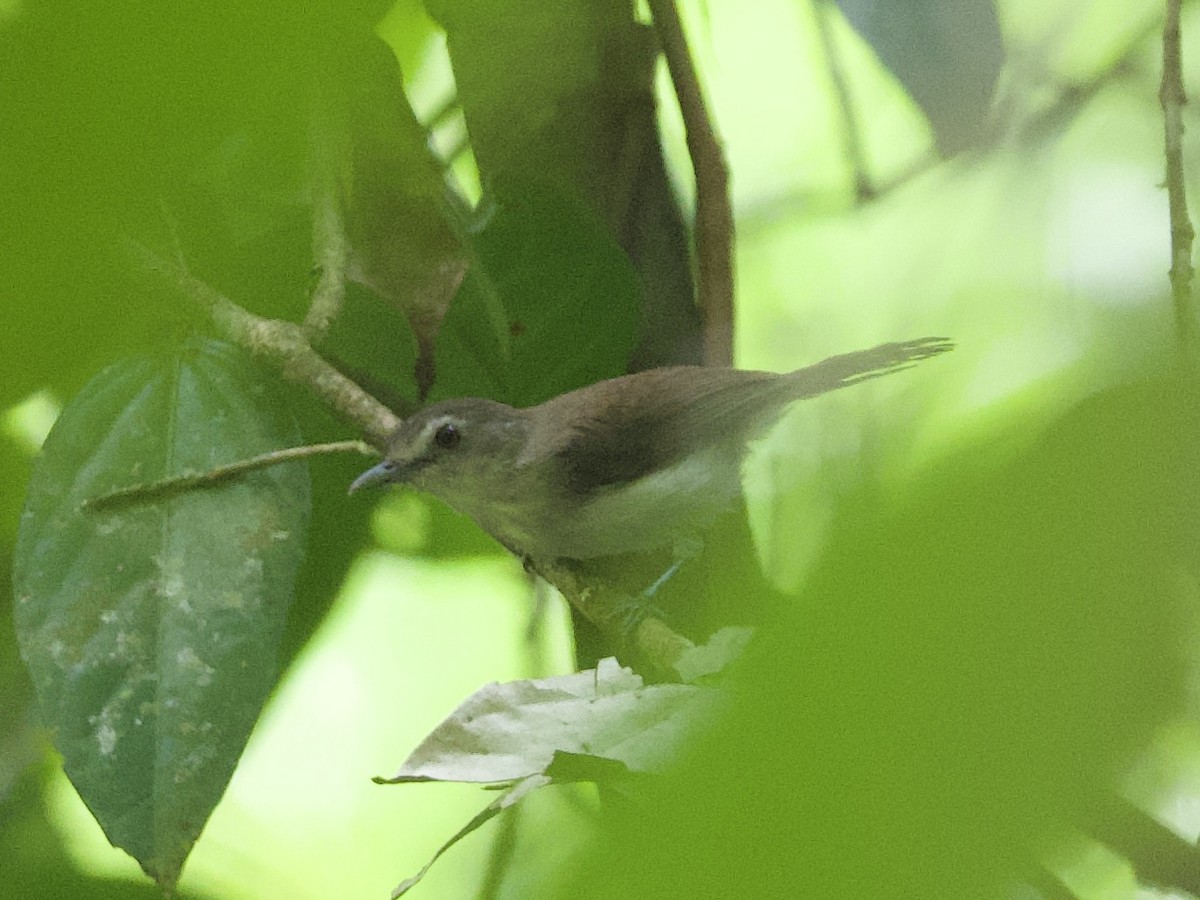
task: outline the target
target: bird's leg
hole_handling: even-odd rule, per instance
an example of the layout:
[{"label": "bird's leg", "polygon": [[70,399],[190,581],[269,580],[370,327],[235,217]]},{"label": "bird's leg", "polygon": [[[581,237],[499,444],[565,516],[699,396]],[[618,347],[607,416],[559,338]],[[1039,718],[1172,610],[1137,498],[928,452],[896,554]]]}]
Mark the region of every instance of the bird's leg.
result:
[{"label": "bird's leg", "polygon": [[642,620],[650,616],[661,619],[666,618],[663,612],[653,601],[654,595],[685,565],[697,557],[703,549],[703,541],[693,537],[677,537],[672,543],[672,562],[655,580],[638,595],[622,606],[620,617],[621,633],[625,636],[633,635]]},{"label": "bird's leg", "polygon": [[643,591],[642,596],[648,599],[654,596],[658,589],[673,577],[686,560],[676,559],[652,584]]},{"label": "bird's leg", "polygon": [[657,591],[678,572],[683,565],[698,557],[703,548],[703,541],[694,537],[676,537],[672,545],[672,553],[673,561],[667,569],[648,587],[641,594],[648,599],[654,596]]}]

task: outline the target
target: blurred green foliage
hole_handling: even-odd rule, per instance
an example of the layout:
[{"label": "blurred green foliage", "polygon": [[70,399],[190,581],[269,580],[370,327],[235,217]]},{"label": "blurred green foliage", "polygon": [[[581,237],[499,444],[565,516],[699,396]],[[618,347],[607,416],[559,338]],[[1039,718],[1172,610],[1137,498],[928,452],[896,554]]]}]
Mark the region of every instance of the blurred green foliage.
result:
[{"label": "blurred green foliage", "polygon": [[[968,452],[929,472],[899,504],[866,490],[841,504],[827,543],[792,611],[770,626],[752,653],[729,715],[675,776],[655,787],[644,804],[608,815],[608,842],[562,896],[695,897],[717,884],[735,885],[748,896],[877,897],[1000,897],[1032,873],[1035,860],[1080,830],[1092,834],[1091,812],[1166,723],[1188,712],[1190,660],[1194,659],[1195,550],[1200,534],[1200,401],[1192,385],[1164,378],[1097,395],[1080,404],[1008,464],[996,470]],[[636,870],[621,863],[638,852],[656,863]]]}]

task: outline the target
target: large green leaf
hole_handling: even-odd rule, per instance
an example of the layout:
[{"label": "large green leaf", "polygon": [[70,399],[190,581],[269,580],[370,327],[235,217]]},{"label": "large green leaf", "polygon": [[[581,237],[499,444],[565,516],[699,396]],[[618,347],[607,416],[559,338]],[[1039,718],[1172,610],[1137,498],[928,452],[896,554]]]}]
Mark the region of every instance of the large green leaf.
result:
[{"label": "large green leaf", "polygon": [[23,656],[34,681],[42,715],[54,733],[67,773],[111,841],[131,854],[161,884],[170,887],[228,781],[278,671],[276,654],[303,549],[310,504],[308,472],[302,464],[279,465],[212,488],[96,511],[82,511],[81,502],[118,488],[188,471],[198,471],[296,442],[296,426],[251,363],[226,345],[203,341],[170,358],[121,362],[95,377],[63,412],[33,470],[14,563],[15,621]]},{"label": "large green leaf", "polygon": [[496,334],[477,271],[467,281],[449,311],[438,337],[436,398],[482,394],[518,406],[534,405],[571,389],[623,373],[634,348],[639,320],[639,290],[634,269],[593,211],[570,194],[528,180],[518,192],[497,191],[495,212],[477,240],[478,257],[502,303],[510,330],[506,348]]},{"label": "large green leaf", "polygon": [[[609,342],[624,349],[619,371],[701,360],[700,320],[694,299],[686,228],[664,164],[655,117],[656,40],[650,27],[636,21],[632,4],[619,0],[512,0],[506,3],[480,3],[467,0],[429,0],[424,7],[443,26],[472,152],[498,217],[481,239],[483,260],[494,268],[497,253],[509,272],[492,272],[514,324],[514,360],[522,347],[539,343],[541,334],[521,342],[522,329],[539,324],[541,314],[558,331],[561,316],[585,316],[581,330],[588,343]],[[569,368],[577,345],[546,335],[542,346],[555,350],[534,366],[549,371],[539,389],[554,381],[556,367]],[[568,248],[596,226],[626,258],[628,273],[617,273],[605,257],[612,252],[594,238],[582,257]],[[631,322],[622,314],[631,275],[640,314]],[[576,203],[588,210],[593,222],[568,206]],[[540,288],[532,296],[519,291],[528,282]],[[511,298],[518,297],[524,309],[515,310]],[[518,397],[527,385],[512,384]]]}]

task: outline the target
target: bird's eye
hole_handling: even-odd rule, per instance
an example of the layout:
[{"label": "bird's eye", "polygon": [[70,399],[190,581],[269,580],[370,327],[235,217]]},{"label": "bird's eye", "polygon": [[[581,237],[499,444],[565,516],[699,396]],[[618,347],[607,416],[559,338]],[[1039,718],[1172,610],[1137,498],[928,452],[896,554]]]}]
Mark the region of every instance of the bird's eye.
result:
[{"label": "bird's eye", "polygon": [[461,439],[461,435],[457,427],[449,422],[440,426],[436,431],[434,435],[434,441],[437,446],[443,449],[449,450],[457,446]]}]

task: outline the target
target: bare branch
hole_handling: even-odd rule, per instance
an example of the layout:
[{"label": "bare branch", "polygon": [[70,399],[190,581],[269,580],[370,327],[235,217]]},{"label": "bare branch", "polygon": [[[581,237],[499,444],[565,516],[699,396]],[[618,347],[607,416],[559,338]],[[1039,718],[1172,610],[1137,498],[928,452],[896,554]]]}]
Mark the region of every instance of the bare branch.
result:
[{"label": "bare branch", "polygon": [[[322,359],[308,342],[300,325],[253,315],[189,273],[182,265],[164,259],[143,245],[129,241],[130,252],[145,269],[171,282],[185,297],[207,314],[219,333],[242,348],[276,366],[287,379],[308,387],[337,413],[357,425],[375,448],[382,448],[400,421],[393,413]],[[149,484],[132,486],[84,503],[92,511],[124,503],[150,500],[179,492],[221,483],[251,470],[318,453],[354,450],[370,454],[372,449],[355,441],[277,451],[202,473],[188,474]],[[554,586],[586,617],[610,634],[619,632],[622,619],[629,607],[630,599],[586,580],[568,566],[527,562],[530,568]],[[671,674],[680,654],[692,644],[655,617],[644,617],[631,636],[637,655],[665,674]]]},{"label": "bare branch", "polygon": [[307,339],[315,344],[325,335],[340,312],[344,301],[349,252],[336,177],[332,167],[333,161],[318,151],[313,178],[313,245],[314,265],[320,273],[303,326]]},{"label": "bare branch", "polygon": [[1168,191],[1171,239],[1171,262],[1170,275],[1178,340],[1184,360],[1190,364],[1196,350],[1195,320],[1192,294],[1193,272],[1191,257],[1194,231],[1188,215],[1183,166],[1183,127],[1182,110],[1187,101],[1181,75],[1180,22],[1181,0],[1167,0],[1167,10],[1163,33],[1163,68],[1159,99],[1163,110],[1166,165],[1166,186]]},{"label": "bare branch", "polygon": [[383,448],[400,421],[396,415],[322,358],[310,345],[301,327],[290,322],[256,316],[234,303],[207,284],[191,275],[182,265],[164,259],[140,243],[127,241],[128,248],[133,257],[148,271],[168,281],[185,297],[206,314],[223,337],[276,367],[289,380],[307,387],[337,414],[357,427],[374,447]]},{"label": "bare branch", "polygon": [[667,63],[686,130],[686,138],[696,184],[695,238],[698,270],[698,299],[704,324],[706,361],[709,365],[732,366],[734,282],[733,254],[734,224],[728,188],[729,174],[722,147],[707,110],[674,0],[648,0],[654,23]]},{"label": "bare branch", "polygon": [[128,486],[98,497],[86,499],[80,506],[86,512],[96,512],[130,504],[147,503],[193,490],[216,487],[257,470],[314,456],[335,453],[356,452],[369,456],[377,456],[378,452],[366,443],[359,441],[342,441],[322,444],[299,446],[272,451],[200,472],[186,473],[152,482]]}]

